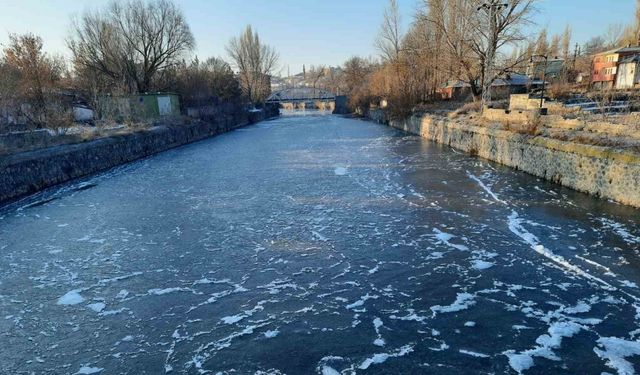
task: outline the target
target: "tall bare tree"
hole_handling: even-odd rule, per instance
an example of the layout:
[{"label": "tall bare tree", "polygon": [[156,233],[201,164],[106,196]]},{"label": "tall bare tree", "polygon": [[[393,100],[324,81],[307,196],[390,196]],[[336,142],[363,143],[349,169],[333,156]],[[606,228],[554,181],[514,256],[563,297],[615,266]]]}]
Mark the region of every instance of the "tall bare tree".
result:
[{"label": "tall bare tree", "polygon": [[314,91],[318,88],[318,84],[322,77],[323,78],[327,73],[327,68],[323,65],[318,65],[316,66],[312,65],[309,70],[308,75],[312,83],[312,88],[313,86]]},{"label": "tall bare tree", "polygon": [[145,92],[153,88],[154,79],[165,70],[171,68],[196,46],[193,36],[181,10],[171,0],[154,0],[147,2],[140,0],[129,0],[125,2],[114,1],[101,11],[87,12],[74,22],[67,44],[72,51],[75,67],[108,77],[113,83],[123,83],[130,91]]},{"label": "tall bare tree", "polygon": [[263,103],[270,93],[270,75],[276,70],[279,58],[278,54],[273,47],[262,43],[257,32],[253,31],[249,24],[240,36],[232,38],[227,46],[227,51],[239,73],[239,77],[242,88],[246,96],[255,104]]},{"label": "tall bare tree", "polygon": [[[491,83],[499,76],[520,62],[505,58],[501,54],[501,49],[508,45],[516,45],[526,40],[523,30],[525,26],[531,23],[530,17],[533,11],[536,0],[507,0],[500,2],[493,0],[425,0],[427,11],[422,13],[426,20],[434,25],[436,29],[442,36],[446,53],[452,56],[451,63],[455,65],[461,76],[471,87],[474,98],[478,98],[482,93],[485,102],[489,100]],[[506,7],[498,6],[506,3]],[[477,82],[482,82],[480,87]]]},{"label": "tall bare tree", "polygon": [[560,55],[561,43],[561,36],[556,34],[552,37],[551,42],[549,46],[548,52],[549,58],[554,58]]},{"label": "tall bare tree", "polygon": [[535,54],[540,55],[547,55],[549,51],[549,44],[548,40],[547,29],[543,28],[540,32],[537,37],[536,43]]},{"label": "tall bare tree", "polygon": [[570,54],[572,34],[571,26],[567,24],[562,35],[561,45],[562,51],[562,55],[565,60],[568,60]]},{"label": "tall bare tree", "polygon": [[396,62],[399,58],[402,40],[401,28],[401,19],[398,7],[397,0],[389,0],[389,5],[384,11],[382,24],[375,44],[385,61]]},{"label": "tall bare tree", "polygon": [[10,42],[3,52],[2,60],[3,72],[2,83],[12,83],[6,92],[7,96],[3,101],[9,98],[18,114],[25,117],[29,125],[34,125],[39,128],[44,127],[60,128],[69,126],[72,120],[68,113],[69,109],[61,103],[61,84],[65,68],[65,62],[60,58],[55,58],[50,56],[43,51],[43,42],[41,37],[31,34],[18,35],[10,33],[9,38]]}]

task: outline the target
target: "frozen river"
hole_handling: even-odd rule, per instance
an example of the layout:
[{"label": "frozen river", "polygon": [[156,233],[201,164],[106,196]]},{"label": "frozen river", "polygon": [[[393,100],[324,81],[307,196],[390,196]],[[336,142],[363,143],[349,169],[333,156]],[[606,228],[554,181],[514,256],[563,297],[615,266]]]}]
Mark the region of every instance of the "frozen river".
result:
[{"label": "frozen river", "polygon": [[633,374],[640,361],[640,211],[599,200],[380,125],[331,115],[285,116],[170,151],[102,174],[36,195],[0,211],[0,374],[328,374]]}]

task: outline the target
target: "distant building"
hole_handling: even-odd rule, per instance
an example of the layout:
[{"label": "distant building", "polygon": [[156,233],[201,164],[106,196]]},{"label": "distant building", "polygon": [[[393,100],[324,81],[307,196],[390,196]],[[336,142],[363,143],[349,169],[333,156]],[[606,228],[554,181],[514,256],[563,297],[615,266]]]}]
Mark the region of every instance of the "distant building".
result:
[{"label": "distant building", "polygon": [[136,118],[149,120],[167,116],[175,116],[180,115],[180,106],[179,95],[172,93],[151,93],[116,96],[105,96],[99,99],[99,105],[102,117],[118,119],[127,118]]},{"label": "distant building", "polygon": [[640,55],[636,55],[634,56],[628,57],[622,60],[618,63],[616,78],[616,82],[615,89],[629,89],[636,88],[640,87]]},{"label": "distant building", "polygon": [[613,89],[616,85],[616,79],[618,71],[618,64],[626,59],[640,54],[640,46],[627,46],[629,47],[618,48],[603,52],[595,55],[592,64],[591,85],[597,89]]},{"label": "distant building", "polygon": [[543,77],[545,81],[552,83],[563,80],[567,74],[567,68],[565,64],[565,60],[560,58],[547,59],[547,61],[543,60],[536,60],[531,62],[527,67],[526,75],[532,80],[537,81],[542,81]]},{"label": "distant building", "polygon": [[[531,79],[525,75],[514,73],[508,73],[501,77],[496,79],[492,84],[492,99],[496,100],[509,98],[508,97],[512,94],[526,93],[531,82]],[[437,90],[443,100],[467,100],[471,95],[471,86],[466,82],[459,80],[453,80],[445,83],[445,84]]]}]

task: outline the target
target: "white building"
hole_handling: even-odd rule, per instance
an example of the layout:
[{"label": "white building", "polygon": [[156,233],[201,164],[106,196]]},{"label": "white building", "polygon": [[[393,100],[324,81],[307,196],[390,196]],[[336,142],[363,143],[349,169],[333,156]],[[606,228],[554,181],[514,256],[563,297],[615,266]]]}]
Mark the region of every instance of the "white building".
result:
[{"label": "white building", "polygon": [[618,63],[616,80],[615,89],[629,89],[633,88],[640,87],[640,55],[636,55],[624,59]]}]

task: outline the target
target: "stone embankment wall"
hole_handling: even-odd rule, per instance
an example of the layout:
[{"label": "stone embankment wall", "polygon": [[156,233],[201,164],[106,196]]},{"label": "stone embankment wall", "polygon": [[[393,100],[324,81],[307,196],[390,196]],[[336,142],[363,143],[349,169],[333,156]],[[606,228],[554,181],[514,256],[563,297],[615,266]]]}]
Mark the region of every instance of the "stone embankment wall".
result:
[{"label": "stone embankment wall", "polygon": [[256,111],[232,117],[226,117],[214,122],[195,121],[187,125],[171,126],[172,125],[158,126],[137,132],[107,137],[83,143],[59,146],[11,155],[0,159],[0,204],[69,180],[101,171],[172,148],[219,134],[278,115],[278,109],[269,108],[264,111]]},{"label": "stone embankment wall", "polygon": [[640,155],[631,151],[620,150],[608,147],[594,146],[520,134],[507,131],[468,125],[451,119],[426,115],[420,117],[416,116],[400,121],[386,121],[383,111],[373,110],[369,114],[370,119],[428,139],[517,169],[573,189],[640,208]]}]

